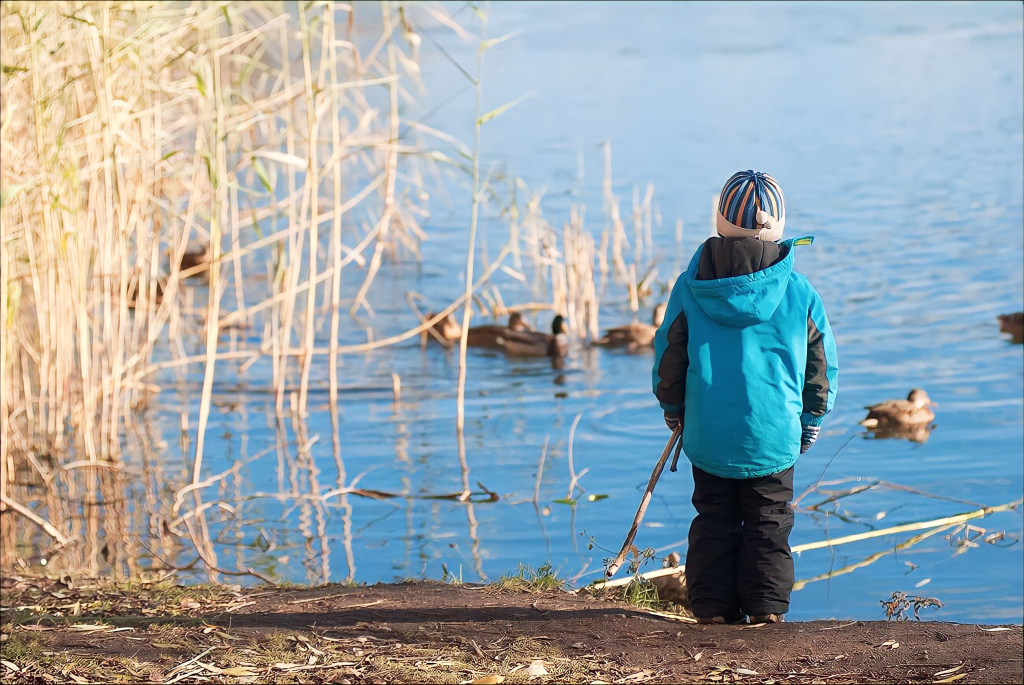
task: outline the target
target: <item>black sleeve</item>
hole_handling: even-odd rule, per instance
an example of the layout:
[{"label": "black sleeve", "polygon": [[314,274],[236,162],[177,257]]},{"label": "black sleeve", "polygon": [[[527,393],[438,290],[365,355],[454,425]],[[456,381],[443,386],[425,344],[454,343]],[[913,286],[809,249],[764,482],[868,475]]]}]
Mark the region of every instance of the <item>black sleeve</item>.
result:
[{"label": "black sleeve", "polygon": [[826,372],[826,360],[823,336],[810,315],[808,315],[808,343],[804,385],[802,394],[803,412],[816,417],[823,417],[827,411],[827,403],[829,388],[829,383]]},{"label": "black sleeve", "polygon": [[682,415],[684,410],[686,377],[689,363],[687,348],[688,342],[688,326],[684,311],[682,309],[667,331],[668,344],[661,358],[658,369],[659,383],[657,387],[656,396],[666,411],[675,411]]}]

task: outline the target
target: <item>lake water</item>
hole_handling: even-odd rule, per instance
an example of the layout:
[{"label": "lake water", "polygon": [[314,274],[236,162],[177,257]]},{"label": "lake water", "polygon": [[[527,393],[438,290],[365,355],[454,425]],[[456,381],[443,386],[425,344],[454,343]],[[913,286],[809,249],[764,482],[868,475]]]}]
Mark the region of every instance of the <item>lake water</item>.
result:
[{"label": "lake water", "polygon": [[[816,445],[796,466],[797,493],[816,481],[852,478],[893,483],[913,490],[876,487],[814,512],[800,509],[791,541],[795,545],[965,512],[1021,498],[1024,449],[1024,354],[999,333],[996,314],[1021,310],[1024,303],[1024,103],[1022,6],[1018,3],[826,3],[495,3],[487,35],[522,32],[485,54],[482,109],[489,110],[530,91],[536,94],[482,128],[482,169],[522,177],[531,188],[545,188],[544,215],[559,228],[573,203],[587,206],[587,226],[600,235],[604,140],[612,142],[614,187],[627,213],[634,188],[653,183],[660,219],[652,231],[660,284],[667,288],[709,230],[712,198],[732,172],[748,168],[770,172],[787,193],[787,237],[814,234],[816,243],[799,251],[796,265],[820,291],[838,342],[841,366],[839,397]],[[546,360],[513,360],[481,350],[469,350],[465,440],[469,483],[497,492],[499,501],[470,504],[434,499],[331,498],[325,511],[302,499],[232,499],[257,492],[324,493],[359,476],[358,487],[421,496],[461,492],[463,480],[455,434],[457,355],[415,340],[344,359],[336,445],[323,374],[315,383],[306,425],[275,422],[267,361],[238,374],[227,364],[215,391],[203,473],[214,474],[245,461],[215,494],[232,502],[243,525],[218,527],[221,565],[251,566],[284,580],[374,582],[453,575],[466,581],[493,580],[519,566],[550,563],[562,577],[593,581],[621,543],[668,434],[649,385],[652,356],[574,347],[564,370],[554,371]],[[897,552],[913,531],[803,553],[797,559],[797,577],[806,581],[867,559],[873,563],[807,584],[794,593],[790,619],[883,618],[879,601],[897,590],[940,598],[945,608],[926,616],[959,621],[1022,621],[1023,526],[1020,509],[970,522],[1007,539],[960,547],[940,533]],[[469,188],[450,182],[432,196],[422,261],[386,262],[369,297],[375,316],[343,320],[345,342],[399,333],[415,323],[403,293],[416,289],[440,307],[462,293],[469,209]],[[472,141],[473,91],[463,75],[424,37],[422,113],[426,123]],[[919,385],[938,403],[936,426],[925,443],[873,438],[857,425],[867,404],[902,396]],[[688,468],[663,475],[636,544],[685,554],[692,483]],[[187,473],[191,455],[180,447],[182,411],[194,434],[203,369],[157,397],[147,416],[168,447],[161,461],[170,474]],[[601,296],[602,328],[631,320],[625,287],[609,282]],[[579,415],[571,451],[582,488],[603,498],[567,506],[569,429]],[[439,30],[432,34],[455,60],[472,70],[476,46]],[[485,211],[482,240],[492,259],[508,236],[503,218]],[[495,278],[507,303],[533,300],[531,288],[500,272]],[[364,273],[351,267],[343,287],[346,309]],[[392,373],[401,376],[401,403],[393,403]],[[535,508],[538,467],[545,441],[548,445]],[[469,10],[452,4],[450,11],[469,26]],[[658,287],[641,310],[645,318],[660,296]],[[677,218],[684,224],[682,244],[675,244]],[[546,328],[551,315],[541,313],[533,323]]]}]

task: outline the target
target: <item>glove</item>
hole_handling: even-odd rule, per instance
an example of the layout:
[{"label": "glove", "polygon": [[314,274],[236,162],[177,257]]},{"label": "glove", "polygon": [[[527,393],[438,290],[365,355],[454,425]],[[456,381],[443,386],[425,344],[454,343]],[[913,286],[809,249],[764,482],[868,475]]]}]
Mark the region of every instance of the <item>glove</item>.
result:
[{"label": "glove", "polygon": [[674,431],[681,427],[682,424],[680,415],[675,412],[665,412],[664,417],[666,426],[672,431]]},{"label": "glove", "polygon": [[804,454],[815,442],[820,431],[820,426],[804,425],[802,428],[800,454]]}]

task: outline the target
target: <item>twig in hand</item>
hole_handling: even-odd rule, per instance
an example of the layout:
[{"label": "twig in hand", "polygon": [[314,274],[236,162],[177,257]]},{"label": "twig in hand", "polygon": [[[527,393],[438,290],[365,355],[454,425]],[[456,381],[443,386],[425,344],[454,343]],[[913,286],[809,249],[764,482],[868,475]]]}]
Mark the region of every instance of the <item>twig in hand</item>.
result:
[{"label": "twig in hand", "polygon": [[662,472],[670,454],[676,442],[681,436],[681,431],[678,427],[673,432],[662,454],[653,471],[640,505],[636,514],[631,528],[620,551],[606,571],[606,577],[610,578],[617,572],[631,547],[641,521],[651,500],[654,488]]}]

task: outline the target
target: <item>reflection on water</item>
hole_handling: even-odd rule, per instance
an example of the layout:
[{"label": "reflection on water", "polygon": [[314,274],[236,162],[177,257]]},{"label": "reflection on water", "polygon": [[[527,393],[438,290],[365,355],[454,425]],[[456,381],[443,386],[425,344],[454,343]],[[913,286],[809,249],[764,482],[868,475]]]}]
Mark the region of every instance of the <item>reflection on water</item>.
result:
[{"label": "reflection on water", "polygon": [[917,443],[925,443],[928,439],[932,430],[936,428],[937,424],[922,423],[914,425],[888,424],[883,424],[873,428],[868,429],[872,437],[876,439],[899,439],[906,440]]},{"label": "reflection on water", "polygon": [[[555,224],[568,220],[570,202],[592,208],[586,222],[600,241],[603,159],[599,144],[611,136],[616,154],[614,191],[624,198],[651,180],[656,191],[650,229],[657,277],[639,310],[651,311],[708,231],[711,196],[735,169],[764,168],[780,180],[787,194],[788,232],[818,236],[798,263],[822,295],[838,340],[842,366],[840,395],[816,445],[796,466],[797,488],[864,478],[797,511],[794,545],[948,517],[1021,497],[1024,358],[992,326],[998,313],[1020,308],[1022,292],[1024,154],[1020,5],[837,5],[831,4],[743,5],[741,32],[731,30],[738,12],[728,4],[589,4],[583,17],[568,4],[495,5],[491,19],[494,36],[521,27],[524,34],[495,48],[483,90],[493,107],[532,90],[540,94],[488,124],[483,133],[485,160],[548,190],[544,212]],[[484,580],[549,561],[562,577],[593,581],[624,535],[666,435],[650,386],[650,352],[584,347],[574,337],[566,360],[512,358],[493,350],[469,349],[465,431],[455,431],[457,353],[413,340],[340,358],[338,401],[331,403],[326,374],[311,377],[308,414],[299,416],[295,397],[274,397],[271,361],[255,354],[243,330],[230,330],[223,346],[239,356],[217,367],[202,486],[174,497],[190,481],[202,368],[169,368],[159,380],[165,389],[125,431],[125,464],[78,468],[61,498],[40,492],[47,511],[63,511],[80,543],[61,551],[70,567],[149,578],[176,568],[185,579],[242,572],[297,582],[400,580],[409,577]],[[952,527],[874,537],[799,555],[792,618],[881,618],[878,602],[929,578],[929,595],[952,598],[935,617],[950,620],[1022,620],[1022,515],[1011,508],[974,521],[988,536],[1004,532],[1000,544],[971,538],[963,546],[937,537]],[[408,330],[416,321],[401,294],[415,290],[433,303],[453,301],[462,291],[468,194],[453,187],[449,212],[439,193],[421,264],[386,261],[368,298],[374,317],[345,321],[340,335],[348,345]],[[636,545],[684,552],[692,477],[684,466],[661,480]],[[920,384],[940,403],[935,425],[877,431],[860,440],[863,406]],[[423,77],[434,104],[452,98],[432,116],[465,139],[473,101],[448,58],[424,52]],[[628,290],[612,273],[598,282],[602,330],[634,321]],[[543,298],[541,286],[499,271],[493,281],[507,305]],[[483,253],[507,241],[507,222],[483,213]],[[344,311],[366,274],[355,268],[343,277]],[[444,44],[453,59],[469,64],[474,45]],[[545,331],[551,314],[526,312],[530,325]],[[777,40],[749,43],[753,30]],[[30,564],[40,563],[37,550],[24,550]]]}]

